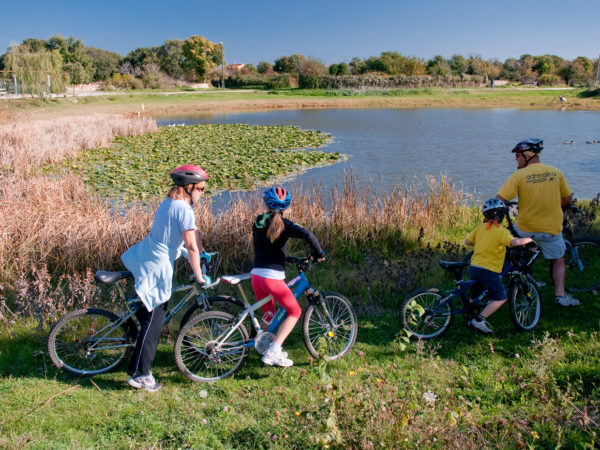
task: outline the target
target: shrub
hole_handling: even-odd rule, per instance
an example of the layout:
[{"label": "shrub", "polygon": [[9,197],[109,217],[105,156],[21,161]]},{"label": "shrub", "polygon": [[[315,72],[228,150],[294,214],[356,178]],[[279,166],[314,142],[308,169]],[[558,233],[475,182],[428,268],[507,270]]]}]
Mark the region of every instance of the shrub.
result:
[{"label": "shrub", "polygon": [[557,85],[560,84],[564,84],[564,82],[561,78],[556,75],[552,74],[542,74],[538,79],[538,85],[547,86]]},{"label": "shrub", "polygon": [[128,89],[141,89],[144,87],[144,83],[139,79],[130,74],[124,73],[123,74],[115,73],[106,81],[102,85],[103,90],[108,90],[119,89],[123,90]]}]

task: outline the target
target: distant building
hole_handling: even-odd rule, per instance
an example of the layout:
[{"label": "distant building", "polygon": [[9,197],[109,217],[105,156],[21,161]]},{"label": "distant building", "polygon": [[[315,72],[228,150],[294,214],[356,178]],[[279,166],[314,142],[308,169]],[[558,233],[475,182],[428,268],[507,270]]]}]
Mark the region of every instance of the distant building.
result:
[{"label": "distant building", "polygon": [[242,69],[245,65],[246,64],[241,64],[233,63],[235,64],[231,64],[227,66],[226,67],[226,68],[234,70],[238,70],[238,71]]}]

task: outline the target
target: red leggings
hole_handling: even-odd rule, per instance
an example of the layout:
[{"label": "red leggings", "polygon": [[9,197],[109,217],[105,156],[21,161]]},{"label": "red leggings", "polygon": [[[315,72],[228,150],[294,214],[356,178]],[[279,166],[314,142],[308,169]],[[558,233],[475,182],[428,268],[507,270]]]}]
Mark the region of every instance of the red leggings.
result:
[{"label": "red leggings", "polygon": [[[299,319],[301,315],[301,308],[292,292],[285,282],[285,280],[280,280],[264,278],[253,274],[251,278],[252,286],[258,301],[271,294],[280,305],[284,307],[288,315]],[[270,323],[275,313],[275,305],[273,299],[271,301],[262,306],[263,318],[265,322]]]}]

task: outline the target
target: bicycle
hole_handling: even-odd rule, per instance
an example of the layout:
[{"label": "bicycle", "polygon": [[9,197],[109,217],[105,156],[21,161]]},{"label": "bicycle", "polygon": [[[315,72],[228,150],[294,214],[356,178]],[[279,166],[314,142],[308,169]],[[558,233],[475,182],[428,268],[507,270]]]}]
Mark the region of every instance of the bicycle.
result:
[{"label": "bicycle", "polygon": [[[456,287],[443,292],[436,288],[422,288],[412,292],[401,302],[400,319],[403,328],[409,331],[414,338],[429,339],[442,335],[449,327],[454,315],[462,313],[470,320],[476,316],[484,306],[483,301],[488,290],[483,291],[471,302],[467,292],[476,285],[476,281],[466,281],[462,279],[466,268],[470,265],[472,250],[459,262],[439,261],[440,266],[447,271],[453,273]],[[541,253],[540,249],[534,245],[527,245],[507,249],[504,265],[501,272],[501,276],[506,287],[510,316],[516,328],[522,331],[528,331],[536,328],[541,316],[541,299],[538,289],[546,285],[534,279],[531,266]],[[462,308],[453,308],[452,302],[459,297],[463,303]],[[514,236],[515,234],[511,218],[507,213],[508,228]]]},{"label": "bicycle", "polygon": [[[228,377],[234,374],[242,368],[252,346],[262,355],[274,340],[276,331],[287,315],[285,308],[279,308],[267,330],[263,331],[254,312],[273,299],[270,295],[251,305],[240,282],[252,278],[250,273],[231,276],[223,276],[222,281],[231,285],[237,285],[245,305],[244,310],[235,316],[224,312],[216,311],[205,312],[194,317],[180,330],[175,343],[175,359],[178,367],[188,379],[197,382],[209,382]],[[297,299],[304,293],[309,303],[302,322],[303,341],[310,354],[316,358],[322,357],[328,360],[334,360],[342,357],[350,351],[356,340],[358,328],[356,314],[349,300],[341,294],[334,292],[321,292],[312,288],[305,273],[313,264],[312,259],[289,257],[285,261],[295,263],[299,275],[287,283]],[[250,338],[243,322],[249,315],[253,330],[256,334],[254,338]]]},{"label": "bicycle", "polygon": [[[57,321],[51,329],[48,337],[47,346],[50,357],[56,367],[78,377],[95,375],[107,372],[117,367],[129,354],[135,346],[139,327],[135,314],[138,309],[144,307],[138,297],[127,299],[125,291],[120,281],[133,276],[130,271],[111,272],[100,270],[95,273],[95,280],[102,284],[115,287],[126,309],[117,313],[98,308],[85,308],[70,312]],[[165,324],[171,321],[175,315],[187,305],[192,304],[182,317],[181,326],[186,324],[198,310],[207,311],[214,307],[240,309],[245,306],[234,297],[222,296],[207,296],[205,292],[219,284],[220,278],[202,286],[195,281],[195,276],[191,275],[189,284],[172,287],[172,294],[187,292],[184,296],[172,309],[165,318]],[[204,252],[200,256],[203,274],[217,272],[212,263],[217,252],[208,253]]]},{"label": "bicycle", "polygon": [[[571,224],[573,214],[578,217],[577,223],[582,222],[583,214],[581,210],[574,205],[569,205],[565,210],[563,214],[563,229],[562,233],[566,244],[565,259],[566,272],[565,283],[565,289],[569,292],[589,292],[597,290],[600,286],[600,239],[591,236],[575,237],[576,231]],[[510,213],[514,216],[518,215],[518,202],[510,201],[505,203],[509,209]],[[509,223],[508,227],[513,235],[518,236],[514,228],[512,219],[510,214],[507,214],[507,219]],[[464,262],[469,262],[473,253],[471,250],[463,259]],[[550,264],[550,278],[552,278],[552,267]]]},{"label": "bicycle", "polygon": [[575,231],[571,225],[571,215],[578,216],[578,222],[582,221],[583,215],[581,210],[573,204],[565,209],[563,216],[563,236],[565,241],[566,247],[565,255],[566,273],[565,283],[567,292],[589,292],[597,290],[600,286],[600,240],[591,236],[575,237]]}]

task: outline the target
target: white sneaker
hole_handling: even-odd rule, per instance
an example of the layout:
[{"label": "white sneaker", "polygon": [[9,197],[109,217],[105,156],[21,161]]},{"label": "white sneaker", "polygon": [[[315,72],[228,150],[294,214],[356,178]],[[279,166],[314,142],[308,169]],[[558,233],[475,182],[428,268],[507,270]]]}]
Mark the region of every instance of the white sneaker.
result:
[{"label": "white sneaker", "polygon": [[287,357],[287,352],[274,352],[268,349],[263,356],[261,360],[265,365],[270,366],[289,367],[293,365],[293,361]]},{"label": "white sneaker", "polygon": [[491,334],[494,332],[493,331],[485,319],[484,319],[480,321],[474,318],[469,322],[469,326],[473,327],[479,331],[484,334]]},{"label": "white sneaker", "polygon": [[135,377],[130,377],[128,380],[128,384],[133,387],[137,389],[144,389],[150,392],[155,392],[159,390],[162,386],[161,384],[156,381],[151,373],[147,375],[142,375]]},{"label": "white sneaker", "polygon": [[564,295],[555,297],[555,303],[561,306],[566,307],[574,306],[578,306],[581,304],[580,301],[567,294]]}]

